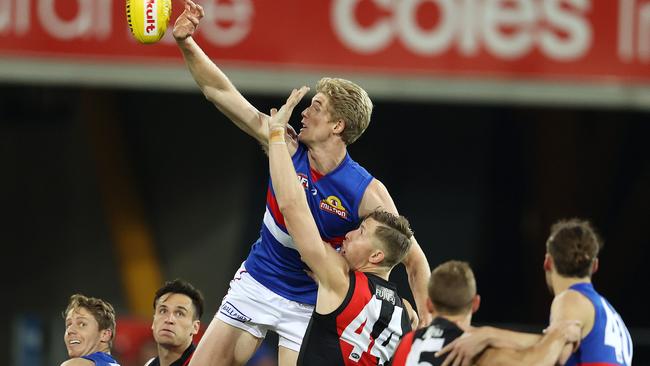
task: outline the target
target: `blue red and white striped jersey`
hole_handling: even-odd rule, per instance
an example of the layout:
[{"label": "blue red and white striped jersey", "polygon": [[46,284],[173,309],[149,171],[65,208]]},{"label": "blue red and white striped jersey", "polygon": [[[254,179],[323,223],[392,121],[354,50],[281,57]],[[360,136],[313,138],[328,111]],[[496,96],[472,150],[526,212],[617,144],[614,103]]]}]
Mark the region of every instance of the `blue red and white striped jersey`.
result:
[{"label": "blue red and white striped jersey", "polygon": [[615,365],[632,366],[633,345],[631,337],[622,319],[607,300],[595,291],[591,283],[580,283],[572,285],[569,289],[579,292],[591,301],[595,309],[595,319],[593,328],[587,336],[583,338],[577,351],[571,355],[566,364],[568,366],[608,366]]},{"label": "blue red and white striped jersey", "polygon": [[96,352],[91,354],[80,357],[94,362],[96,366],[120,366],[118,362],[109,354],[104,352]]},{"label": "blue red and white striped jersey", "polygon": [[[334,248],[339,248],[347,232],[356,229],[360,222],[358,214],[359,206],[365,191],[373,177],[347,154],[339,166],[327,174],[322,175],[312,169],[309,164],[307,147],[300,142],[292,158],[299,180],[305,189],[305,192],[310,209],[323,240],[330,243]],[[266,207],[261,230],[260,237],[253,245],[244,265],[253,278],[269,289],[287,299],[312,305],[316,303],[317,284],[305,273],[306,266],[301,260],[292,239],[288,234],[283,217],[280,213],[271,182],[269,178]]]}]

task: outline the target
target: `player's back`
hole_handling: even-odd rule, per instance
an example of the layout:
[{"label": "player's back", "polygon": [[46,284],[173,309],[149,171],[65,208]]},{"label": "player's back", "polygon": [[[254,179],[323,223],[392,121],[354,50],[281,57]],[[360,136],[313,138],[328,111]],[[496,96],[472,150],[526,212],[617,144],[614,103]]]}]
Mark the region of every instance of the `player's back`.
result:
[{"label": "player's back", "polygon": [[[309,166],[308,150],[304,144],[300,144],[292,159],[299,179],[305,189],[308,204],[322,239],[335,247],[339,246],[348,232],[357,228],[359,224],[358,210],[365,191],[373,177],[347,154],[337,168],[325,175],[320,175]],[[317,285],[305,272],[306,267],[302,261],[293,241],[289,235],[270,183],[267,193],[267,207],[264,217],[259,239],[253,246],[245,263],[245,267],[252,277],[271,291],[289,300],[313,305],[316,301]]]},{"label": "player's back", "polygon": [[590,283],[579,283],[570,287],[570,289],[579,292],[590,300],[594,306],[595,310],[595,315],[594,324],[592,330],[583,338],[577,351],[571,355],[566,364],[568,366],[576,366],[590,364],[597,364],[603,366],[613,365],[632,366],[633,345],[630,335],[621,317],[614,309],[605,298],[598,294]]},{"label": "player's back", "polygon": [[440,366],[444,361],[446,356],[435,358],[435,353],[454,340],[462,335],[463,331],[454,323],[442,317],[436,317],[429,326],[409,333],[403,337],[391,362],[391,366],[414,366],[423,365]]},{"label": "player's back", "polygon": [[329,314],[320,314],[314,311],[301,346],[298,362],[298,366],[368,366],[385,365],[392,356],[402,335],[411,330],[410,321],[401,298],[397,294],[396,287],[391,283],[371,274],[359,272],[350,272],[350,286],[348,293],[340,306]]}]

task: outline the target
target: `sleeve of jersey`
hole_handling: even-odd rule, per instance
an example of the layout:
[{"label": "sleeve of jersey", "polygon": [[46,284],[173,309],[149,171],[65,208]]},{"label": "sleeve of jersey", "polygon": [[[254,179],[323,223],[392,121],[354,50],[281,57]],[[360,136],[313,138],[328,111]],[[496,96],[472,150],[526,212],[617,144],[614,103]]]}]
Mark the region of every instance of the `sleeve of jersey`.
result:
[{"label": "sleeve of jersey", "polygon": [[406,334],[401,340],[395,352],[389,365],[392,366],[402,366],[406,365],[406,361],[412,345],[414,335],[415,331],[413,331]]}]

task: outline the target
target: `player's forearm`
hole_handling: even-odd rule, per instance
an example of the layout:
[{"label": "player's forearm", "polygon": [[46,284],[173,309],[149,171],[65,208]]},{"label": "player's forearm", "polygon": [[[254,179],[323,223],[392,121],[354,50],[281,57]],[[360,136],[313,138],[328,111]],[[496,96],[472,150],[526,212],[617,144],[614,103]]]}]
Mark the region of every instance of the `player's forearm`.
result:
[{"label": "player's forearm", "polygon": [[552,366],[557,363],[565,347],[571,347],[562,331],[560,330],[557,330],[550,332],[543,336],[539,343],[538,343],[525,352],[525,355],[523,359],[523,364],[538,366]]},{"label": "player's forearm", "polygon": [[[276,200],[283,215],[292,214],[306,204],[306,200],[304,191],[297,178],[297,175],[286,144],[283,140],[282,142],[269,142],[269,158],[271,178]],[[311,214],[309,211],[305,214]]]},{"label": "player's forearm", "polygon": [[305,263],[313,269],[317,277],[321,277],[319,271],[322,267],[322,259],[325,251],[323,246],[305,196],[304,189],[297,178],[297,174],[286,143],[273,140],[277,137],[272,129],[269,140],[269,159],[271,178],[276,200],[280,211],[283,216],[288,232],[292,236],[295,245]]},{"label": "player's forearm", "polygon": [[488,341],[490,346],[498,348],[507,348],[522,349],[533,346],[539,342],[542,337],[540,334],[519,332],[510,330],[492,327],[485,327],[486,330],[489,330],[489,337]]},{"label": "player's forearm", "polygon": [[261,113],[246,100],[237,90],[230,80],[221,70],[204,52],[192,38],[192,36],[177,42],[190,73],[206,98],[210,101],[228,118],[243,131],[255,138],[264,146],[267,138],[265,120],[267,116]]},{"label": "player's forearm", "polygon": [[551,366],[555,365],[566,342],[565,338],[556,331],[552,334],[548,334],[542,338],[539,342],[529,347],[516,349],[510,348],[500,348],[494,345],[485,350],[475,364],[481,366],[517,366],[521,365],[534,366]]},{"label": "player's forearm", "polygon": [[214,102],[216,102],[211,99],[216,97],[215,93],[219,91],[230,90],[235,88],[225,74],[217,67],[197,44],[191,36],[183,40],[177,41],[178,46],[181,51],[187,66],[192,76],[207,98]]},{"label": "player's forearm", "polygon": [[426,258],[415,237],[412,237],[412,243],[411,248],[407,256],[403,262],[406,268],[409,284],[414,297],[418,313],[420,314],[420,318],[422,318],[422,313],[427,311],[426,304],[428,296],[428,292],[427,287],[431,272],[430,267]]}]

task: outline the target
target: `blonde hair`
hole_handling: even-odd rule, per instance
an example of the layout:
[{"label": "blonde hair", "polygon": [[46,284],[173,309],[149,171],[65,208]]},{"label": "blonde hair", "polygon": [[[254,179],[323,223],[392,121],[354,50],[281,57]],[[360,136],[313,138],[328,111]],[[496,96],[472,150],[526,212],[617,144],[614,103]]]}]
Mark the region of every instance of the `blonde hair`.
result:
[{"label": "blonde hair", "polygon": [[337,120],[342,119],[345,123],[345,127],[341,135],[343,141],[346,145],[350,145],[360,137],[369,125],[372,111],[373,105],[366,91],[358,85],[348,80],[339,78],[326,78],[319,79],[319,81],[316,86],[316,91],[322,93],[328,97],[331,106],[330,110],[333,120]]},{"label": "blonde hair", "polygon": [[400,216],[381,210],[374,210],[363,219],[371,218],[379,223],[375,230],[374,235],[379,241],[381,248],[384,252],[384,258],[382,265],[386,267],[391,268],[402,261],[406,256],[411,246],[411,239],[413,235],[409,222],[404,216]]},{"label": "blonde hair", "polygon": [[115,320],[115,310],[111,304],[99,298],[87,297],[81,294],[75,294],[70,297],[69,303],[64,313],[62,315],[65,320],[70,312],[79,308],[84,308],[90,312],[98,324],[100,330],[104,330],[108,329],[111,330],[111,338],[109,342],[109,347],[112,347],[112,342],[115,336],[116,321]]}]

